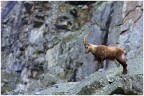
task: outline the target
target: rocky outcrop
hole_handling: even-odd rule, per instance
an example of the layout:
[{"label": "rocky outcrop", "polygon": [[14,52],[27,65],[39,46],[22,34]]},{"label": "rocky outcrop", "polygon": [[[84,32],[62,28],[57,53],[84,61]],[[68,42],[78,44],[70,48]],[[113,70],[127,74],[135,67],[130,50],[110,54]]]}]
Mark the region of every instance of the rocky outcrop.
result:
[{"label": "rocky outcrop", "polygon": [[[143,84],[141,80],[143,79],[143,75],[142,74],[131,76],[125,76],[117,77],[115,81],[115,82],[112,83],[107,85],[106,86],[95,91],[96,92],[92,94],[99,95],[108,95],[106,94],[113,95],[121,95],[119,94],[124,95],[139,95],[137,94],[142,95],[143,93],[142,88]],[[137,82],[139,83],[136,83]]]},{"label": "rocky outcrop", "polygon": [[104,72],[97,72],[93,74],[92,74],[86,78],[79,82],[75,83],[70,82],[68,83],[56,84],[52,87],[45,89],[34,94],[53,95],[66,95],[70,94],[85,95],[112,95],[116,94],[127,95],[138,95],[136,94],[142,95],[143,93],[142,88],[143,90],[143,76],[142,74],[130,75],[121,75],[121,73],[122,67],[120,71],[119,69],[121,68],[114,68]]},{"label": "rocky outcrop", "polygon": [[[14,78],[10,76],[11,73],[19,82],[13,83],[17,85],[14,87],[10,86],[10,90],[6,88],[11,84],[11,80],[7,81],[8,82],[2,81],[2,87],[3,91],[2,94],[106,94],[142,94],[141,87],[142,83],[141,83],[143,71],[143,65],[142,61],[143,55],[142,51],[143,47],[142,41],[143,9],[142,1],[133,1],[121,2],[117,1],[101,2],[99,1],[95,2],[85,1],[81,2],[73,1],[60,2],[50,1],[42,1],[44,2],[36,1],[29,1],[21,2],[18,1],[11,11],[9,13],[2,22],[2,45],[1,43],[2,50],[2,77],[5,78],[3,75],[5,74],[10,78]],[[128,66],[128,75],[121,75],[121,69],[115,65],[115,62],[106,60],[105,67],[102,72],[95,72],[96,66],[97,61],[93,61],[93,54],[84,54],[83,38],[85,34],[88,34],[88,42],[99,45],[119,46],[125,49],[127,53],[126,57]],[[15,70],[17,63],[21,65],[22,71],[18,78],[21,79],[17,79],[16,70]]]}]

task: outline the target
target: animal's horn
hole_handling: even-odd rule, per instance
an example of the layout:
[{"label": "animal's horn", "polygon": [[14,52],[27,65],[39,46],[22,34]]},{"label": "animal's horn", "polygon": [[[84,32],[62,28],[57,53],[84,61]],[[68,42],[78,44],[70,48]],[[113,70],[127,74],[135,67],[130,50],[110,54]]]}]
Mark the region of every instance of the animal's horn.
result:
[{"label": "animal's horn", "polygon": [[84,45],[87,45],[88,44],[88,40],[87,39],[88,35],[87,33],[84,37]]}]

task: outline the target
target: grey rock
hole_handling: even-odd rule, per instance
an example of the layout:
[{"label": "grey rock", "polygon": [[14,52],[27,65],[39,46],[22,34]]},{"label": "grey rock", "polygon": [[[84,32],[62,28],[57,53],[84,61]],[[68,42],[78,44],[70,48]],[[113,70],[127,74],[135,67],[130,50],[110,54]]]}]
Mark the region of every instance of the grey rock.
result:
[{"label": "grey rock", "polygon": [[35,51],[33,47],[30,46],[29,45],[25,51],[25,55],[27,58],[27,59],[32,56],[32,55],[34,52]]},{"label": "grey rock", "polygon": [[[54,66],[59,62],[57,62],[59,58],[59,48],[60,50],[59,44],[57,45],[52,48],[48,50],[47,51],[45,57],[48,65],[48,69],[49,69],[53,66]],[[56,50],[58,51],[55,51]]]},{"label": "grey rock", "polygon": [[59,84],[68,82],[65,80],[58,80],[56,83]]},{"label": "grey rock", "polygon": [[34,29],[33,31],[32,29],[29,35],[29,40],[31,44],[33,44],[37,45],[39,41],[40,42],[43,42],[44,38],[43,37],[43,28],[42,28],[38,30]]},{"label": "grey rock", "polygon": [[[125,95],[124,94],[130,95],[135,94],[142,94],[142,75],[137,75],[139,74],[133,75],[119,75],[121,74],[120,71],[116,71],[119,69],[117,68],[115,68],[115,70],[112,69],[106,72],[100,73],[102,72],[97,72],[93,74],[79,82],[75,83],[70,83],[73,84],[69,87],[64,85],[71,84],[69,83],[65,83],[57,84],[53,85],[53,87],[48,88],[42,91],[40,91],[40,94],[49,95],[55,94],[60,95],[60,94],[64,95],[68,94],[75,95],[73,94],[86,95],[100,95],[121,94]],[[111,76],[114,80],[110,85],[105,75],[105,74]],[[116,72],[113,74],[112,76],[112,72]],[[120,91],[117,90],[122,90],[122,92]],[[100,74],[102,75],[99,75]],[[54,91],[55,90],[57,91]]]},{"label": "grey rock", "polygon": [[28,69],[26,67],[22,70],[21,74],[21,78],[23,83],[27,83],[29,81],[27,73],[28,73]]},{"label": "grey rock", "polygon": [[59,78],[62,78],[64,76],[64,72],[63,68],[62,68],[59,66],[54,66],[56,67],[52,67],[49,69],[49,73],[54,75],[55,76]]},{"label": "grey rock", "polygon": [[27,12],[27,13],[31,13],[31,9],[33,5],[33,3],[31,2],[25,2],[24,5]]},{"label": "grey rock", "polygon": [[[139,80],[141,79],[137,79],[136,80],[137,76],[139,77],[140,76],[140,77],[143,75],[134,75],[132,76],[122,76],[122,78],[118,77],[115,78],[119,78],[118,80],[120,81],[115,81],[115,82],[102,88],[95,91],[96,92],[92,94],[95,95],[106,95],[110,94],[109,95],[119,94],[123,95],[121,94],[126,95],[136,95],[140,94],[138,95],[142,94],[142,85],[139,86],[139,84],[143,83]],[[126,83],[123,83],[123,79],[125,82]],[[128,81],[126,80],[129,79]],[[131,84],[133,85],[128,85]]]},{"label": "grey rock", "polygon": [[37,58],[33,61],[39,64],[44,64],[45,62],[45,58],[42,56],[41,56]]},{"label": "grey rock", "polygon": [[[42,20],[38,20],[40,19],[35,18],[33,22],[33,27],[35,28],[39,28],[42,24],[43,26],[44,21]],[[39,16],[39,18],[40,18],[40,17]]]},{"label": "grey rock", "polygon": [[6,83],[10,82],[6,79],[1,80]]},{"label": "grey rock", "polygon": [[37,88],[41,88],[42,86],[39,79],[38,81],[36,80],[32,80],[27,84],[26,88],[29,94],[30,94]]},{"label": "grey rock", "polygon": [[41,83],[43,87],[47,87],[52,85],[56,83],[58,79],[57,77],[51,74],[45,74],[42,80],[41,79]]},{"label": "grey rock", "polygon": [[59,16],[57,19],[57,21],[55,25],[57,29],[69,30],[71,29],[69,29],[70,27],[71,25],[72,27],[72,23],[69,19],[69,17],[65,16]]},{"label": "grey rock", "polygon": [[142,55],[135,55],[134,57],[127,61],[128,65],[128,71],[129,69],[128,74],[132,75],[137,74],[143,74],[143,71],[140,70],[144,70],[143,69],[142,65],[143,67],[142,60]]},{"label": "grey rock", "polygon": [[1,88],[5,85],[2,81],[1,86]]},{"label": "grey rock", "polygon": [[[75,93],[72,94],[92,94],[95,90],[100,88],[108,84],[108,83],[107,79],[105,75],[110,75],[112,77],[117,76],[115,75],[121,74],[121,70],[118,69],[120,68],[115,68],[113,69],[112,69],[102,73],[103,72],[96,72],[88,77],[88,78],[85,79],[80,82],[78,86],[77,84],[77,88],[75,87],[77,89],[74,89],[73,91],[74,93],[74,90],[76,91],[75,92]],[[114,72],[116,73],[111,73]],[[82,87],[79,87],[80,86]]]},{"label": "grey rock", "polygon": [[85,4],[82,8],[83,10],[88,9],[88,6],[86,5]]},{"label": "grey rock", "polygon": [[45,95],[60,95],[69,93],[68,90],[74,87],[77,83],[78,82],[68,82],[70,83],[57,84],[52,87],[46,89],[39,92],[42,96],[42,94]]}]

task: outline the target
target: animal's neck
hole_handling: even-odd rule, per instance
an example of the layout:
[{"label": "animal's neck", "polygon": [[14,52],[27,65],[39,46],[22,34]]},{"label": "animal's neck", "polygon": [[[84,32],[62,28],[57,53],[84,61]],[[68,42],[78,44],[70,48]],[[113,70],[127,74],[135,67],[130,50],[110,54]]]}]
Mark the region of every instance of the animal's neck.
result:
[{"label": "animal's neck", "polygon": [[97,46],[98,45],[95,45],[91,44],[90,47],[91,45],[91,50],[92,54],[95,54]]}]

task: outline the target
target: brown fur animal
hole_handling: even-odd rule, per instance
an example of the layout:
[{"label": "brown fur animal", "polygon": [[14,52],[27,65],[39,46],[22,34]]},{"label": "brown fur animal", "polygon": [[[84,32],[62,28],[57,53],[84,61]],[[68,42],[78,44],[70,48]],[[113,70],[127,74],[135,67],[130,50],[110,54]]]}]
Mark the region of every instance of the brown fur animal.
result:
[{"label": "brown fur animal", "polygon": [[97,68],[99,67],[103,67],[103,61],[107,59],[112,60],[117,60],[123,67],[123,72],[121,73],[126,74],[127,72],[127,65],[125,59],[125,55],[126,55],[125,51],[121,48],[112,46],[98,45],[89,44],[86,38],[87,38],[88,35],[86,34],[84,38],[85,53],[91,52],[94,56],[96,60],[98,60]]}]

